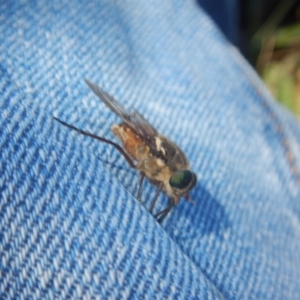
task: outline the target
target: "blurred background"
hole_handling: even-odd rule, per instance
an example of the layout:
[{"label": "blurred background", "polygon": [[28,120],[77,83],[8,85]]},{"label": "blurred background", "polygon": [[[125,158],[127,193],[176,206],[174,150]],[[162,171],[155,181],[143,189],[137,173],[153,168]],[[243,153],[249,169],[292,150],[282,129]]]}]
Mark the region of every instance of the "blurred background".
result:
[{"label": "blurred background", "polygon": [[242,0],[244,1],[232,0],[215,1],[207,0],[198,0],[199,5],[213,18],[223,32],[231,42],[239,48],[247,60],[251,63],[263,80],[275,98],[289,109],[300,119],[300,0]]}]

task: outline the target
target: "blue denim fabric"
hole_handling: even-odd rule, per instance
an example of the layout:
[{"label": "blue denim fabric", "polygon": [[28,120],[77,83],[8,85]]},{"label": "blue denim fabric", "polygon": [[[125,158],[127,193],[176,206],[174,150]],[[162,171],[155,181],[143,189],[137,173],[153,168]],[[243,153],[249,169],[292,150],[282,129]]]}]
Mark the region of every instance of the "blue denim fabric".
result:
[{"label": "blue denim fabric", "polygon": [[[296,120],[273,100],[249,66],[194,1],[36,1],[13,1],[0,4],[0,241],[0,291],[2,299],[44,299],[48,298],[121,299],[300,299],[300,172],[300,128]],[[196,205],[182,200],[160,226],[147,210],[156,190],[146,181],[143,192],[143,205],[136,201],[138,174],[128,166],[124,159],[114,148],[71,131],[53,120],[54,115],[80,128],[114,139],[109,126],[120,121],[85,85],[84,78],[94,81],[114,96],[128,108],[135,107],[162,133],[178,144],[186,153],[200,182],[190,194]],[[167,197],[160,195],[157,211],[166,205]]]},{"label": "blue denim fabric", "polygon": [[199,4],[211,17],[214,20],[221,30],[229,40],[231,42],[235,45],[238,45],[239,41],[240,27],[239,17],[240,2],[242,1],[236,0],[196,0]]}]

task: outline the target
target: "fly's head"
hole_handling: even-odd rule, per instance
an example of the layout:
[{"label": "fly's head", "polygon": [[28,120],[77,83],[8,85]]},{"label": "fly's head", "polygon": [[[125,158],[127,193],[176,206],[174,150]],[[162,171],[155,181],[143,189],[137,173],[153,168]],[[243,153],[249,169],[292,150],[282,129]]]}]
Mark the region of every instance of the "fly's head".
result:
[{"label": "fly's head", "polygon": [[157,136],[156,139],[156,145],[155,143],[157,153],[162,153],[165,160],[165,163],[168,168],[169,172],[167,172],[168,179],[166,178],[168,182],[167,184],[166,180],[161,180],[172,189],[169,192],[169,196],[175,199],[175,202],[179,201],[180,197],[184,196],[187,200],[191,200],[188,195],[189,191],[193,189],[197,182],[196,174],[189,169],[189,163],[183,151],[175,144],[166,138],[162,136]]},{"label": "fly's head", "polygon": [[189,170],[178,170],[173,173],[169,180],[169,183],[174,193],[175,194],[179,197],[184,196],[187,200],[191,200],[190,199],[188,195],[188,192],[194,188],[197,182],[197,179],[196,174]]}]

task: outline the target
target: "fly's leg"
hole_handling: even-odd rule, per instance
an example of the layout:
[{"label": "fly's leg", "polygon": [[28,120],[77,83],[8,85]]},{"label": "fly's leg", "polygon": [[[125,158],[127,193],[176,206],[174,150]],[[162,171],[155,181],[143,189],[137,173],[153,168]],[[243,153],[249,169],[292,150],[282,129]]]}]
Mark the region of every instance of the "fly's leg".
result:
[{"label": "fly's leg", "polygon": [[53,117],[54,119],[63,125],[71,129],[76,131],[81,134],[85,135],[98,140],[102,142],[104,142],[113,146],[121,153],[128,163],[132,168],[136,169],[136,167],[132,160],[129,156],[121,147],[121,146],[116,143],[112,141],[88,132],[82,130],[77,128],[74,126],[64,122],[59,119],[55,117]]},{"label": "fly's leg", "polygon": [[194,205],[195,205],[195,203],[190,196],[186,193],[184,196],[187,201]]},{"label": "fly's leg", "polygon": [[142,171],[140,174],[140,180],[138,190],[137,197],[137,199],[140,203],[141,199],[142,187],[145,175],[144,171],[143,173]]},{"label": "fly's leg", "polygon": [[152,215],[153,210],[157,200],[162,188],[163,184],[161,182],[159,185],[156,193],[154,199],[153,198],[149,211]]},{"label": "fly's leg", "polygon": [[171,210],[175,205],[174,201],[173,200],[169,200],[169,203],[167,207],[161,211],[157,213],[154,217],[156,218],[159,223],[163,223],[162,222]]}]

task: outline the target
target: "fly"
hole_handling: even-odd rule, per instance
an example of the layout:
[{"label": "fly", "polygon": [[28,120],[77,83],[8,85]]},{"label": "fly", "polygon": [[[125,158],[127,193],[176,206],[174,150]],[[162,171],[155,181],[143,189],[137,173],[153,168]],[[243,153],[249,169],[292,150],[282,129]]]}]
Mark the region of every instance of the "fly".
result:
[{"label": "fly", "polygon": [[157,130],[137,111],[129,112],[109,94],[95,84],[85,79],[86,83],[91,89],[104,103],[109,108],[121,118],[123,122],[119,124],[114,124],[111,128],[112,132],[120,141],[123,147],[112,141],[75,127],[62,121],[55,117],[53,118],[63,125],[82,134],[111,145],[117,149],[123,156],[131,167],[139,171],[140,177],[137,198],[140,202],[144,178],[147,177],[151,183],[157,187],[157,191],[149,209],[150,213],[152,214],[160,192],[164,192],[170,199],[166,208],[156,213],[154,216],[160,224],[173,207],[177,205],[182,197],[193,203],[188,193],[196,185],[197,179],[196,175],[190,169],[188,160],[182,150],[172,142],[165,137],[159,134]]}]

